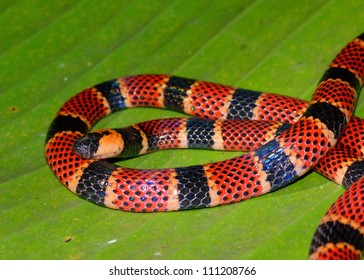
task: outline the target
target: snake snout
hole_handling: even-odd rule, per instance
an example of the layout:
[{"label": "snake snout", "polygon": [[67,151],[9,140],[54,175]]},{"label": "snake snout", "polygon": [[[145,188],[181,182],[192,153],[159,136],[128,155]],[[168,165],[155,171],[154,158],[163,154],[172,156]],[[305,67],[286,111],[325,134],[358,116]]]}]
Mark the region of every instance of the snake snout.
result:
[{"label": "snake snout", "polygon": [[73,148],[74,152],[83,158],[94,158],[99,148],[99,141],[102,136],[101,134],[97,133],[89,133],[89,134],[82,136],[78,139],[76,141],[73,145]]}]

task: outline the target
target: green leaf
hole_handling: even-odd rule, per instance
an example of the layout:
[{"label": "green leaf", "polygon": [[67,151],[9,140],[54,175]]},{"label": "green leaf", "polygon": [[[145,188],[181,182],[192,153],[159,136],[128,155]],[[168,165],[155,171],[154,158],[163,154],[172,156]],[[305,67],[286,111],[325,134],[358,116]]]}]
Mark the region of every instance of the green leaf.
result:
[{"label": "green leaf", "polygon": [[[0,232],[0,258],[5,259],[306,259],[314,230],[327,209],[343,191],[341,187],[313,172],[288,187],[276,192],[238,204],[215,208],[168,213],[140,214],[115,211],[96,206],[77,197],[61,186],[46,164],[43,149],[47,129],[58,108],[69,98],[79,91],[94,84],[120,76],[143,73],[167,73],[247,88],[287,94],[309,100],[318,80],[330,61],[343,46],[362,31],[364,4],[359,1],[327,1],[323,0],[301,1],[238,0],[226,1],[197,0],[151,1],[147,0],[131,1],[75,1],[8,0],[0,2],[0,102],[1,106],[0,129],[2,144],[0,148],[0,206],[2,221]],[[159,152],[119,163],[129,167],[146,168],[183,166],[221,160],[241,154],[224,152],[174,150]],[[183,115],[164,110],[139,108],[120,112],[101,121],[96,127],[120,127],[148,119]],[[359,100],[356,114],[360,116],[364,111],[364,102]]]}]

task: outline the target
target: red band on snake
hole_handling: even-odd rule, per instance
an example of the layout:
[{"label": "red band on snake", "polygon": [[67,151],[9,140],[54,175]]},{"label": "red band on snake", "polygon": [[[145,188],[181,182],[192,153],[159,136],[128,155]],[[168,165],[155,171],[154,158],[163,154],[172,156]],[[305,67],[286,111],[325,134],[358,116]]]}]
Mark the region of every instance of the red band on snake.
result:
[{"label": "red band on snake", "polygon": [[[336,144],[351,119],[364,78],[364,36],[362,35],[348,44],[334,59],[320,81],[308,106],[299,100],[200,81],[165,75],[143,75],[126,77],[112,80],[82,91],[65,103],[59,111],[48,132],[46,147],[46,155],[48,163],[59,180],[70,190],[80,196],[99,205],[121,210],[140,212],[167,211],[208,207],[236,202],[276,190],[292,182],[321,161]],[[74,142],[84,134],[101,118],[115,111],[136,106],[149,106],[173,109],[202,118],[215,119],[268,119],[294,123],[288,129],[280,131],[268,142],[242,156],[220,162],[188,167],[167,169],[139,170],[120,167],[103,160],[81,158],[73,150]],[[349,188],[330,209],[317,230],[310,251],[310,258],[361,258],[363,247],[363,186],[361,178],[355,175],[345,179],[351,184]],[[198,139],[205,135],[203,139],[213,146],[218,144],[204,132],[211,131],[212,126],[208,125],[203,129],[198,129],[193,137],[187,138],[187,144],[192,141],[198,146]],[[128,139],[140,144],[139,153],[147,152],[143,148],[148,149],[150,141],[140,129],[135,139]],[[198,121],[186,121],[186,131],[197,125]],[[356,236],[357,240],[348,240],[342,232],[349,232],[351,237]],[[120,134],[109,134],[109,141],[118,138]],[[342,233],[334,236],[330,235],[332,231]],[[272,109],[271,103],[277,105],[279,109]],[[131,128],[137,130],[138,126]]]}]

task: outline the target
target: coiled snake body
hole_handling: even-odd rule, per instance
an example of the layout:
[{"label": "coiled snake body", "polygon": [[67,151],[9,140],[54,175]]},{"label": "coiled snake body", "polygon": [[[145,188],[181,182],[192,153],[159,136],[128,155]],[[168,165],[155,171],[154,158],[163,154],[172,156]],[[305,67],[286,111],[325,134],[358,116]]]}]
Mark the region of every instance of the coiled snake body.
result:
[{"label": "coiled snake body", "polygon": [[[364,33],[349,43],[334,59],[318,84],[309,103],[297,99],[206,82],[166,75],[137,75],[112,80],[84,90],[66,102],[58,112],[48,131],[45,150],[47,161],[57,178],[71,191],[84,199],[109,208],[138,212],[168,211],[209,207],[237,202],[274,191],[292,182],[313,167],[323,174],[348,188],[329,210],[321,222],[314,236],[310,251],[310,259],[361,259],[364,246],[364,184],[362,152],[354,147],[359,140],[358,131],[364,127],[361,120],[352,116],[364,78]],[[244,149],[250,151],[242,156],[219,162],[180,168],[139,170],[121,167],[99,158],[116,155],[131,156],[159,149],[176,147],[210,148],[217,149]],[[174,119],[141,124],[122,129],[93,133],[83,137],[98,120],[115,111],[136,106],[148,106],[173,109],[204,119]],[[254,123],[254,130],[244,125],[251,119],[268,121]],[[237,128],[233,129],[233,120],[240,120]],[[169,135],[163,135],[162,131],[168,131]]]}]

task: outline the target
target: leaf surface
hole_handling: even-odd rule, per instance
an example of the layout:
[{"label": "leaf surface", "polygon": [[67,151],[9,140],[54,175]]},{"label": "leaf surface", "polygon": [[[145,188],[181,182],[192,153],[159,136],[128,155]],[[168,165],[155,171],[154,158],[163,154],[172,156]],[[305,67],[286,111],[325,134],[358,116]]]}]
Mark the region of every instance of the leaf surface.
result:
[{"label": "leaf surface", "polygon": [[[45,161],[43,147],[48,126],[60,106],[69,98],[81,90],[94,84],[120,76],[145,73],[166,73],[258,90],[280,93],[309,100],[315,86],[330,61],[345,44],[362,32],[364,4],[359,1],[295,1],[243,0],[221,1],[202,0],[188,1],[127,1],[32,1],[21,0],[0,2],[0,102],[1,106],[0,131],[2,142],[0,146],[0,207],[2,222],[0,229],[0,258],[5,259],[306,259],[314,230],[327,209],[343,191],[341,187],[313,172],[291,185],[279,191],[237,204],[209,209],[153,214],[138,214],[115,211],[96,206],[78,198],[63,187],[52,174]],[[124,166],[136,168],[176,167],[216,161],[232,157],[242,153],[175,150],[160,152],[120,162]],[[95,127],[119,127],[150,119],[183,115],[160,109],[138,108],[124,111],[101,120]],[[355,114],[364,116],[363,102],[360,98]]]}]

